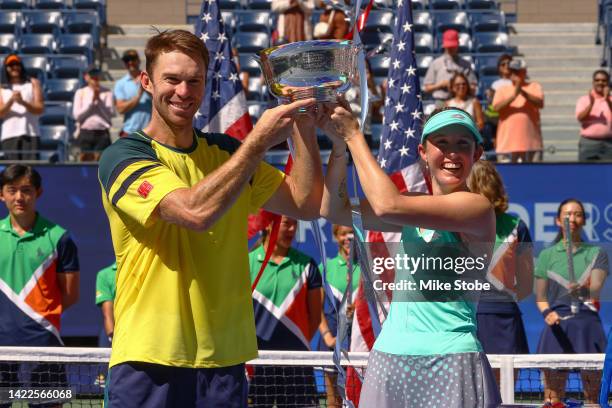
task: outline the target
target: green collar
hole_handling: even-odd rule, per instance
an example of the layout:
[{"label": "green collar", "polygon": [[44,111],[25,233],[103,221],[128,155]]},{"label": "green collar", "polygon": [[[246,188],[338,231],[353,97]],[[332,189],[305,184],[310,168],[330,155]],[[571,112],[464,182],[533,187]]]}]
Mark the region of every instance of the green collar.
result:
[{"label": "green collar", "polygon": [[[263,263],[265,256],[265,251],[263,245],[258,246],[254,251],[256,255],[256,259],[259,263]],[[278,266],[279,266],[287,262],[289,262],[292,256],[293,248],[289,248],[289,250],[287,254],[283,259],[280,264],[278,264],[271,259],[269,260],[268,264],[272,264]]]},{"label": "green collar", "polygon": [[38,235],[43,233],[47,230],[48,226],[43,217],[36,211],[36,219],[33,228],[30,230],[25,232],[24,236],[19,236],[14,229],[10,220],[10,214],[6,217],[0,221],[0,232],[6,232],[11,234],[17,237],[22,239],[27,237],[32,236]]}]

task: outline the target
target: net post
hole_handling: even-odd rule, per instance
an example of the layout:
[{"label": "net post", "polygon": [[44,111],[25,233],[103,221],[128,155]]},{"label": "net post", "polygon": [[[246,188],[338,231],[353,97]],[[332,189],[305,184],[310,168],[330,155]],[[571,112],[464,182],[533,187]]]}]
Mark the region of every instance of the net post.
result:
[{"label": "net post", "polygon": [[500,360],[500,391],[503,404],[514,404],[515,400],[515,396],[514,393],[515,389],[514,368],[514,359],[512,355],[503,355]]}]

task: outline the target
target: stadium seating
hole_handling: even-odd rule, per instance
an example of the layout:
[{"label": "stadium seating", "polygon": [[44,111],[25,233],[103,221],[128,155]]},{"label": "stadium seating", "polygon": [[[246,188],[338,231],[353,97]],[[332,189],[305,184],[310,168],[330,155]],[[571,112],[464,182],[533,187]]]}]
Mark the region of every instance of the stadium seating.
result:
[{"label": "stadium seating", "polygon": [[434,52],[434,42],[433,35],[429,33],[414,33],[415,49],[415,53],[423,53],[425,54]]},{"label": "stadium seating", "polygon": [[496,0],[465,0],[465,7],[466,9],[477,10],[488,10],[497,9],[498,5]]},{"label": "stadium seating", "polygon": [[224,26],[225,30],[228,32],[233,33],[235,29],[236,23],[234,13],[230,11],[222,11],[221,13]]},{"label": "stadium seating", "polygon": [[487,11],[485,12],[473,12],[469,14],[470,21],[471,27],[473,33],[480,32],[507,32],[506,24],[504,16],[501,12],[495,11],[491,12]]},{"label": "stadium seating", "polygon": [[450,10],[461,9],[463,6],[463,0],[430,0],[429,4],[431,9],[436,10]]},{"label": "stadium seating", "polygon": [[17,48],[17,42],[16,38],[14,34],[0,34],[0,54],[8,54],[16,52]]},{"label": "stadium seating", "polygon": [[395,15],[392,11],[372,10],[366,22],[364,29],[366,31],[370,31],[385,32],[392,33],[394,27]]},{"label": "stadium seating", "polygon": [[17,35],[21,34],[22,30],[23,23],[21,13],[14,11],[2,11],[0,14],[0,33],[4,33]]},{"label": "stadium seating", "polygon": [[387,77],[388,71],[390,64],[390,59],[388,55],[374,55],[368,59],[373,76],[382,76]]},{"label": "stadium seating", "polygon": [[497,65],[499,58],[502,54],[487,54],[479,55],[477,54],[475,58],[475,62],[477,70],[479,76],[494,76],[498,74],[498,70]]},{"label": "stadium seating", "polygon": [[242,5],[241,0],[219,0],[218,5],[219,3],[219,8],[222,10],[232,10],[241,9]]},{"label": "stadium seating", "polygon": [[52,101],[57,101],[72,102],[73,100],[74,94],[78,88],[82,85],[80,79],[50,79],[46,81],[44,88],[44,94],[45,100]]},{"label": "stadium seating", "polygon": [[89,64],[93,62],[93,42],[91,34],[64,34],[59,36],[58,45],[58,53],[70,54],[85,55]]},{"label": "stadium seating", "polygon": [[31,76],[35,76],[44,83],[48,69],[48,62],[46,56],[42,55],[22,55],[21,58],[24,65],[26,69],[27,74]]},{"label": "stadium seating", "polygon": [[43,126],[48,125],[60,125],[64,126],[69,127],[70,123],[70,119],[72,115],[71,108],[71,103],[61,102],[55,102],[45,101],[45,108],[43,112],[39,118],[39,124]]},{"label": "stadium seating", "polygon": [[19,52],[22,54],[44,54],[51,53],[55,52],[56,46],[55,38],[53,34],[22,34],[19,39]]},{"label": "stadium seating", "polygon": [[271,13],[267,11],[255,11],[253,12],[241,13],[237,15],[236,22],[236,30],[243,32],[261,32],[269,34],[272,20],[271,17]]},{"label": "stadium seating", "polygon": [[449,29],[454,29],[460,32],[470,32],[470,27],[469,20],[466,11],[443,11],[434,13],[434,24],[436,33],[441,33]]},{"label": "stadium seating", "polygon": [[100,24],[106,25],[106,4],[105,0],[73,0],[73,8],[77,10],[94,10],[99,17]]},{"label": "stadium seating", "polygon": [[259,10],[270,10],[271,8],[271,0],[248,0],[246,4],[248,9]]},{"label": "stadium seating", "polygon": [[254,125],[255,124],[265,109],[265,106],[258,102],[249,102],[248,105],[248,111],[252,121]]},{"label": "stadium seating", "polygon": [[393,39],[393,33],[386,33],[371,31],[366,31],[362,33],[362,40],[366,50],[370,50],[375,48],[380,45],[387,42],[390,43]]},{"label": "stadium seating", "polygon": [[433,21],[431,13],[427,11],[415,11],[413,15],[413,29],[412,27],[413,32],[433,32]]},{"label": "stadium seating", "polygon": [[244,54],[239,56],[239,62],[241,71],[247,72],[251,76],[260,76],[261,72],[260,68],[258,64],[252,55]]},{"label": "stadium seating", "polygon": [[500,32],[498,33],[480,32],[482,33],[475,33],[473,38],[474,44],[473,50],[478,53],[503,52],[508,52],[509,48],[508,34]]},{"label": "stadium seating", "polygon": [[428,5],[427,0],[412,0],[411,5],[412,3],[412,9],[415,10],[423,10],[428,8]]},{"label": "stadium seating", "polygon": [[35,0],[34,7],[34,8],[39,9],[48,9],[61,10],[66,8],[67,7],[66,2],[65,0]]},{"label": "stadium seating", "polygon": [[86,57],[77,55],[58,55],[50,57],[50,72],[52,77],[60,79],[72,78],[81,79],[88,65]]},{"label": "stadium seating", "polygon": [[62,27],[62,14],[58,11],[36,11],[25,13],[25,25],[28,33],[47,33],[56,36],[60,34]]},{"label": "stadium seating", "polygon": [[237,32],[233,39],[234,43],[234,47],[238,50],[239,53],[255,53],[269,47],[269,40],[270,36],[266,33],[250,32]]},{"label": "stadium seating", "polygon": [[[416,62],[417,60],[417,75],[420,77],[424,77],[429,66],[435,57],[432,55],[417,55]],[[421,82],[421,86],[423,85]]]},{"label": "stadium seating", "polygon": [[40,150],[42,150],[42,159],[53,162],[65,160],[69,139],[68,127],[61,125],[45,125],[39,126],[40,136]]},{"label": "stadium seating", "polygon": [[28,8],[29,6],[28,0],[0,0],[0,9],[16,10],[20,10]]}]

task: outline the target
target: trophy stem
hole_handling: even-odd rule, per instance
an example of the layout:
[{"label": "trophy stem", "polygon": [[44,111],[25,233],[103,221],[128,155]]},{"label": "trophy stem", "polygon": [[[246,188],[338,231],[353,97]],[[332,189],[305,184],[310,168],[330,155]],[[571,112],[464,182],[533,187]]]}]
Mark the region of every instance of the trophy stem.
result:
[{"label": "trophy stem", "polygon": [[337,94],[335,88],[323,87],[312,87],[307,89],[297,90],[292,93],[290,97],[291,102],[298,100],[311,98],[315,98],[319,102],[326,102],[333,103],[337,102]]}]

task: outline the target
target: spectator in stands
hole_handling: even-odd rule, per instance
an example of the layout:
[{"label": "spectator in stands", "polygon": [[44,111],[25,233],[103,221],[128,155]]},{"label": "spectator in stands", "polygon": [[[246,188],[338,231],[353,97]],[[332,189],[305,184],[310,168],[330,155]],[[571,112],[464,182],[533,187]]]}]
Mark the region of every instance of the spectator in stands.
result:
[{"label": "spectator in stands", "polygon": [[442,107],[447,100],[451,97],[450,80],[456,72],[464,73],[475,93],[477,85],[477,79],[470,62],[464,59],[459,56],[459,35],[456,30],[450,29],[444,32],[442,45],[444,49],[444,54],[433,60],[427,70],[424,80],[424,85],[423,89],[425,93],[431,93],[436,102],[438,107]]},{"label": "spectator in stands", "polygon": [[494,149],[495,145],[494,141],[496,136],[498,121],[499,117],[499,113],[493,109],[492,101],[496,90],[503,86],[513,84],[510,78],[511,72],[509,68],[509,64],[512,59],[512,56],[508,54],[503,54],[498,58],[497,66],[499,78],[492,83],[489,89],[487,89],[485,94],[487,102],[487,108],[484,112],[485,118],[485,126],[482,132],[484,140],[484,147],[485,151]]},{"label": "spectator in stands", "polygon": [[587,94],[579,98],[576,105],[576,118],[581,123],[581,128],[579,146],[579,161],[612,161],[612,98],[609,85],[610,79],[608,72],[604,70],[596,70],[593,75],[593,87]]},{"label": "spectator in stands", "polygon": [[500,87],[495,93],[493,101],[493,107],[499,114],[499,120],[496,139],[496,150],[499,161],[528,162],[541,160],[543,146],[540,123],[540,111],[544,105],[544,97],[541,85],[536,82],[527,82],[527,65],[523,59],[513,59],[509,65],[512,84]]},{"label": "spectator in stands", "polygon": [[[566,199],[559,205],[556,220],[559,231],[553,245],[540,253],[537,259],[535,273],[536,301],[545,323],[537,348],[537,354],[590,353],[605,353],[607,342],[599,314],[600,304],[600,292],[609,273],[608,257],[604,249],[582,241],[582,230],[586,221],[586,213],[582,203],[575,199]],[[564,396],[568,372],[563,370],[544,369],[545,402],[557,407]],[[597,404],[601,372],[582,370],[581,375],[586,404]],[[575,282],[571,282],[568,270],[568,253],[567,248],[570,241],[572,246]],[[564,219],[569,219],[569,234],[563,229]]]},{"label": "spectator in stands", "polygon": [[[322,281],[317,265],[312,258],[291,247],[298,225],[296,220],[282,215],[277,239],[272,255],[253,292],[253,297],[258,350],[310,350],[310,342],[321,321],[322,305],[321,291]],[[283,367],[273,366],[256,366],[249,390],[254,406],[279,407],[314,406],[318,401],[312,368],[298,367],[287,370]],[[255,281],[261,268],[270,241],[271,225],[264,230],[262,244],[249,254],[251,282]],[[271,304],[276,311],[270,309]]]},{"label": "spectator in stands", "polygon": [[114,93],[116,108],[117,112],[124,115],[124,121],[122,129],[120,133],[120,137],[124,137],[135,131],[143,129],[149,122],[151,118],[151,96],[142,87],[140,81],[140,73],[141,73],[139,56],[136,50],[131,49],[124,52],[122,59],[128,71],[128,73],[115,84]]},{"label": "spectator in stands", "polygon": [[[0,198],[8,209],[8,216],[0,221],[0,278],[3,288],[0,293],[0,346],[24,346],[43,347],[64,345],[60,336],[60,319],[63,312],[78,301],[79,295],[79,263],[76,246],[69,234],[65,229],[40,215],[36,210],[37,202],[43,192],[41,176],[35,169],[21,164],[7,166],[0,174]],[[63,366],[55,364],[38,364],[32,370],[30,387],[59,387],[67,385]],[[0,364],[0,387],[19,387],[18,364]]]},{"label": "spectator in stands", "polygon": [[479,130],[482,130],[484,126],[484,117],[481,105],[477,98],[473,96],[472,88],[470,86],[468,78],[465,74],[458,72],[453,75],[450,81],[451,99],[446,101],[446,106],[459,108],[470,114],[474,120]]},{"label": "spectator in stands", "polygon": [[271,5],[272,11],[279,14],[277,25],[278,44],[308,40],[312,39],[312,32],[311,17],[315,4],[314,0],[272,0]]},{"label": "spectator in stands", "polygon": [[[348,286],[349,272],[349,257],[354,230],[350,227],[334,224],[332,228],[332,234],[338,245],[338,253],[336,257],[327,261],[327,280],[332,290],[333,295],[331,299],[324,290],[322,290],[323,302],[323,311],[319,328],[320,338],[319,351],[333,351],[336,345],[338,325],[336,310],[346,314],[347,320],[350,323],[354,311],[353,304],[358,289],[360,276],[360,269],[356,258],[351,261],[352,272],[351,277],[351,291],[347,301],[348,305],[345,310],[341,310],[341,302]],[[327,398],[327,407],[341,407],[343,402],[337,389],[337,374],[335,368],[325,368],[324,373]],[[350,339],[350,333],[347,333],[347,340]],[[348,349],[348,342],[343,348]]]},{"label": "spectator in stands", "polygon": [[341,10],[334,8],[330,5],[326,5],[323,1],[318,1],[318,8],[324,8],[323,12],[320,16],[319,22],[314,26],[313,33],[313,37],[317,39],[336,39],[341,40],[345,38],[349,31],[350,27],[345,13]]},{"label": "spectator in stands", "polygon": [[113,307],[116,290],[116,275],[117,267],[116,262],[111,265],[99,271],[96,277],[96,288],[95,301],[96,305],[100,307],[103,318],[103,327],[104,333],[99,338],[99,346],[104,347],[111,347],[115,323],[114,318]]},{"label": "spectator in stands", "polygon": [[[109,220],[117,263],[117,291],[114,305],[115,325],[110,364],[110,382],[107,387],[110,406],[140,407],[144,404],[177,407],[200,406],[246,406],[248,394],[244,363],[258,355],[248,270],[247,237],[247,215],[262,207],[274,212],[309,219],[318,218],[322,189],[322,170],[311,110],[299,115],[299,110],[315,104],[315,99],[301,100],[266,110],[242,144],[227,135],[214,133],[206,134],[192,127],[193,119],[205,96],[208,53],[203,42],[196,35],[184,30],[168,30],[151,37],[145,47],[146,69],[141,76],[142,86],[152,95],[153,105],[152,119],[144,129],[116,141],[103,152],[99,166],[99,178],[103,190],[102,201]],[[266,151],[291,135],[296,159],[291,174],[286,175],[263,162]]]},{"label": "spectator in stands", "polygon": [[38,79],[28,77],[22,61],[17,55],[11,54],[5,58],[3,72],[5,81],[0,92],[0,118],[3,119],[0,138],[2,148],[5,152],[4,159],[9,160],[39,160],[40,134],[38,123],[38,117],[44,110],[42,87]]},{"label": "spectator in stands", "polygon": [[[519,217],[508,214],[508,199],[503,182],[493,163],[479,159],[474,165],[468,179],[468,186],[471,192],[485,196],[494,207],[496,216],[496,233],[493,260],[487,272],[487,277],[493,289],[481,292],[477,312],[477,335],[486,354],[528,354],[529,350],[521,313],[517,303],[531,294],[533,289],[533,261],[532,240],[527,226]],[[498,385],[500,382],[500,369],[493,369]]]},{"label": "spectator in stands", "polygon": [[98,161],[102,151],[111,144],[110,132],[112,115],[114,115],[114,111],[113,96],[111,90],[100,85],[101,72],[98,68],[90,67],[84,76],[87,86],[77,90],[74,96],[73,109],[73,116],[77,125],[77,130],[75,137],[81,150],[80,157],[80,161]]}]

